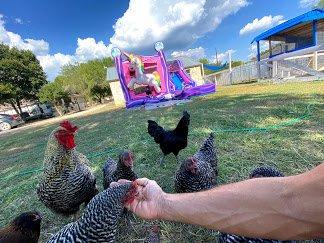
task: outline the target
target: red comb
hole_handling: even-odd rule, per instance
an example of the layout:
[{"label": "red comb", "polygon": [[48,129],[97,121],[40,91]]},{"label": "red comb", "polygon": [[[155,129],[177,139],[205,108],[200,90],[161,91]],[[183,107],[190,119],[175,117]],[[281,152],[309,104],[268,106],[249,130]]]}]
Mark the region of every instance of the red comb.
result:
[{"label": "red comb", "polygon": [[71,121],[66,120],[64,122],[63,120],[60,124],[61,127],[66,129],[68,132],[72,132],[73,133],[77,131],[78,130],[77,126],[70,122]]},{"label": "red comb", "polygon": [[123,197],[122,202],[125,205],[130,204],[134,201],[137,194],[137,184],[134,182],[132,182],[132,184],[130,188],[127,192],[125,196]]}]

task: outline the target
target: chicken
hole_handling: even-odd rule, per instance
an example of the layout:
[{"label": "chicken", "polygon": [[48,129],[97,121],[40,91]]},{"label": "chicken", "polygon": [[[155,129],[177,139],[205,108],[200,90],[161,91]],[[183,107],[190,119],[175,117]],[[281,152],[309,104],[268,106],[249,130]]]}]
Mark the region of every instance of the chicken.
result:
[{"label": "chicken", "polygon": [[153,137],[155,142],[160,145],[160,149],[162,150],[163,156],[160,163],[163,164],[165,156],[171,153],[175,155],[178,161],[178,155],[181,150],[187,147],[187,142],[189,125],[190,121],[190,116],[188,112],[184,110],[183,116],[180,120],[177,126],[174,130],[165,130],[154,121],[148,119],[148,133]]},{"label": "chicken", "polygon": [[214,145],[214,135],[211,133],[207,139],[203,143],[199,150],[191,157],[182,162],[181,166],[177,171],[175,177],[175,191],[179,193],[199,191],[209,189],[216,185],[217,173],[217,156],[216,151]]},{"label": "chicken", "polygon": [[64,121],[60,123],[60,127],[53,131],[50,136],[45,153],[44,164],[44,172],[37,188],[37,193],[40,200],[48,207],[54,211],[66,215],[75,214],[82,203],[88,203],[98,192],[94,175],[89,166],[89,160],[82,154],[76,151],[75,147],[74,136],[78,128],[68,121]]},{"label": "chicken", "polygon": [[209,163],[211,167],[215,170],[216,176],[218,171],[217,167],[218,161],[216,149],[214,143],[214,134],[212,133],[210,133],[209,137],[204,141],[200,149],[195,154],[193,157],[198,160],[202,160]]},{"label": "chicken", "polygon": [[34,211],[35,212],[29,212],[23,213],[15,218],[9,225],[4,228],[0,229],[0,242],[3,243],[37,243],[40,235],[40,230],[42,217],[38,212]]},{"label": "chicken", "polygon": [[[292,243],[296,241],[281,241],[277,240],[259,239],[251,238],[240,236],[229,234],[224,233],[220,233],[219,242],[224,243],[238,243],[242,242],[255,243],[279,243],[283,242],[288,243]],[[255,169],[251,172],[250,177],[251,179],[255,178],[264,177],[282,177],[285,175],[273,167],[269,167],[265,166],[263,167],[259,167]]]},{"label": "chicken", "polygon": [[160,241],[160,227],[157,225],[153,225],[155,226],[152,226],[149,230],[148,234],[144,241],[144,243],[159,243]]},{"label": "chicken", "polygon": [[54,243],[67,242],[71,243],[78,242],[116,242],[116,237],[117,227],[123,212],[124,205],[132,202],[135,198],[137,191],[136,185],[132,183],[125,183],[125,184],[110,188],[98,194],[90,201],[80,219],[65,226],[61,230],[51,237],[48,243]]},{"label": "chicken", "polygon": [[267,166],[262,166],[255,168],[250,174],[249,176],[252,180],[252,178],[267,177],[284,177],[284,174],[275,168]]},{"label": "chicken", "polygon": [[119,180],[120,179],[124,179],[132,181],[136,180],[138,178],[134,171],[133,170],[133,162],[134,156],[132,152],[128,151],[124,151],[119,155],[119,159],[117,163],[112,159],[108,158],[103,168],[103,185],[104,189],[108,188],[111,182],[115,182]]}]

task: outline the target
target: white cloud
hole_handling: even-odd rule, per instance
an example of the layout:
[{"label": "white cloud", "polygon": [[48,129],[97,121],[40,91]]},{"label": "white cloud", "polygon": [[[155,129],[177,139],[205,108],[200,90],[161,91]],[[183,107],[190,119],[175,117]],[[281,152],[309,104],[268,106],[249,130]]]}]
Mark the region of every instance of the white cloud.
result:
[{"label": "white cloud", "polygon": [[0,14],[0,42],[19,49],[30,50],[36,55],[40,62],[40,63],[47,75],[49,80],[53,80],[58,74],[62,66],[73,63],[78,62],[84,62],[93,59],[105,57],[110,56],[111,45],[106,45],[101,41],[96,42],[94,38],[86,38],[84,39],[78,38],[77,43],[77,47],[74,55],[68,55],[60,53],[57,53],[53,55],[49,55],[49,43],[43,40],[28,39],[30,38],[24,39],[18,34],[9,31],[5,29],[5,25],[4,16]]},{"label": "white cloud", "polygon": [[82,39],[78,38],[77,43],[78,46],[75,53],[76,59],[80,62],[86,61],[92,59],[102,58],[105,57],[110,56],[111,49],[111,45],[107,45],[107,46],[101,41],[96,42],[94,38],[88,38]]},{"label": "white cloud", "polygon": [[15,23],[19,24],[23,24],[23,20],[20,18],[16,18],[14,19]]},{"label": "white cloud", "polygon": [[301,6],[299,7],[306,8],[310,8],[315,6],[321,1],[319,0],[300,0],[299,5]]},{"label": "white cloud", "polygon": [[202,47],[196,47],[198,48],[189,49],[186,51],[175,51],[171,53],[171,56],[174,58],[181,57],[188,57],[197,60],[205,57],[205,49]]},{"label": "white cloud", "polygon": [[257,18],[252,21],[252,22],[245,25],[240,31],[240,35],[249,34],[258,31],[268,29],[285,21],[284,17],[281,15],[279,15],[272,17],[272,15],[268,15],[270,16],[265,16],[260,19]]},{"label": "white cloud", "polygon": [[16,47],[20,49],[29,50],[33,51],[36,55],[43,55],[48,53],[49,49],[49,45],[46,41],[42,40],[27,39],[23,39],[20,35],[14,33],[6,30],[5,27],[5,21],[3,20],[4,16],[0,14],[0,43],[3,43],[8,45],[11,47]]},{"label": "white cloud", "polygon": [[[258,44],[255,43],[251,44],[249,48],[250,54],[248,56],[249,60],[250,59],[257,56],[257,45]],[[265,51],[265,50],[269,49],[269,43],[266,41],[261,41],[260,44],[260,52]]]},{"label": "white cloud", "polygon": [[217,60],[216,59],[216,55],[213,55],[211,59],[212,64],[213,63],[217,63],[217,61],[219,62],[221,62],[219,63],[228,62],[229,58],[229,53],[231,53],[232,57],[232,61],[233,59],[233,54],[237,51],[235,50],[229,49],[231,50],[228,50],[222,53],[218,53],[217,56]]},{"label": "white cloud", "polygon": [[54,80],[55,78],[58,74],[59,73],[62,66],[73,63],[76,61],[75,57],[71,55],[66,55],[59,53],[52,55],[46,54],[48,55],[38,56],[37,57],[39,60],[41,65],[46,73],[49,80]]},{"label": "white cloud", "polygon": [[114,45],[124,50],[139,51],[151,50],[155,41],[165,41],[167,50],[171,49],[176,50],[188,46],[207,33],[214,30],[222,21],[227,16],[235,13],[243,7],[248,5],[247,0],[166,0],[162,1],[158,0],[130,0],[129,7],[122,17],[118,19],[113,27],[115,31],[114,35],[110,38],[110,42]]},{"label": "white cloud", "polygon": [[46,54],[48,55],[36,56],[40,61],[40,63],[44,70],[47,74],[49,80],[53,80],[59,73],[61,69],[64,65],[71,64],[78,62],[85,62],[89,60],[101,58],[110,56],[111,45],[105,45],[102,41],[96,42],[94,38],[86,38],[84,39],[78,38],[77,43],[77,48],[74,55],[67,55],[59,53],[52,55]]}]

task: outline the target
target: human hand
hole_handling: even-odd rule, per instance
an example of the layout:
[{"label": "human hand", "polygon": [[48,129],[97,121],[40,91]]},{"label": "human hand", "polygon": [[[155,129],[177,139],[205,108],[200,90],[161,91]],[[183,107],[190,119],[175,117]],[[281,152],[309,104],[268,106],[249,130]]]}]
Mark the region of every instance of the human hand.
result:
[{"label": "human hand", "polygon": [[[135,180],[134,182],[137,186],[137,195],[132,203],[125,205],[126,208],[130,210],[138,216],[144,219],[159,219],[162,213],[165,196],[166,194],[156,182],[156,181],[145,178]],[[120,180],[117,182],[112,182],[110,185],[111,187],[119,185],[130,181],[124,180]]]}]

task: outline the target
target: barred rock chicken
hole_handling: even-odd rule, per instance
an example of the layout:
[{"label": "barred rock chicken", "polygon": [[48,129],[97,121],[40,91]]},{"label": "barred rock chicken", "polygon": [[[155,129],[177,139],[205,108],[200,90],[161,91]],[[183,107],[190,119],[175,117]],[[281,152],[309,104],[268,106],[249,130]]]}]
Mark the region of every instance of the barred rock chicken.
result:
[{"label": "barred rock chicken", "polygon": [[3,243],[37,243],[40,235],[40,229],[42,217],[38,212],[26,212],[16,217],[9,225],[4,228],[0,229],[0,242]]},{"label": "barred rock chicken", "polygon": [[161,159],[160,163],[163,164],[165,156],[171,153],[175,155],[178,161],[178,155],[181,150],[187,147],[187,142],[189,125],[190,121],[190,116],[188,112],[184,110],[183,116],[180,120],[177,126],[174,130],[165,130],[154,121],[148,119],[148,132],[152,138],[153,137],[155,142],[160,145],[160,149],[162,150],[163,156]]},{"label": "barred rock chicken", "polygon": [[[221,233],[219,238],[219,242],[224,243],[241,243],[245,242],[252,243],[282,243],[280,242],[291,243],[296,241],[281,241],[277,240],[259,239],[251,238],[240,236],[230,234],[222,233]],[[255,169],[251,172],[250,177],[251,179],[255,178],[264,177],[282,177],[285,175],[273,167],[269,167],[265,166],[263,167],[259,167]]]},{"label": "barred rock chicken", "polygon": [[37,189],[37,193],[40,200],[48,207],[54,211],[66,215],[74,214],[79,210],[79,206],[83,203],[88,203],[98,192],[96,185],[96,180],[89,166],[89,160],[82,154],[76,151],[74,139],[74,135],[78,128],[67,120],[60,123],[60,127],[53,131],[50,136],[45,153],[44,166],[44,172]]},{"label": "barred rock chicken", "polygon": [[117,227],[124,209],[124,205],[132,202],[134,199],[137,192],[136,185],[131,183],[127,183],[125,184],[110,188],[100,193],[92,199],[87,206],[80,219],[65,226],[57,233],[51,237],[48,243],[54,243],[67,242],[71,243],[78,242],[115,242]]},{"label": "barred rock chicken", "polygon": [[160,227],[157,225],[153,225],[155,226],[152,226],[149,230],[148,234],[144,241],[144,243],[159,243],[160,241]]},{"label": "barred rock chicken", "polygon": [[120,179],[124,179],[132,181],[136,180],[138,178],[134,171],[133,170],[133,162],[134,156],[132,152],[128,151],[124,151],[119,155],[119,159],[117,163],[112,159],[108,158],[103,168],[103,185],[104,189],[107,189],[110,185],[111,182],[115,182],[119,180]]},{"label": "barred rock chicken", "polygon": [[201,147],[194,156],[189,158],[182,163],[175,176],[175,191],[179,193],[191,192],[204,190],[212,188],[216,185],[217,167],[217,158],[214,146],[214,138],[213,134],[211,134],[204,142]]},{"label": "barred rock chicken", "polygon": [[218,171],[217,167],[218,161],[217,154],[214,142],[214,134],[212,133],[210,133],[209,137],[204,141],[201,147],[193,157],[197,159],[198,160],[204,160],[204,161],[209,163],[211,167],[215,170],[216,176]]}]

